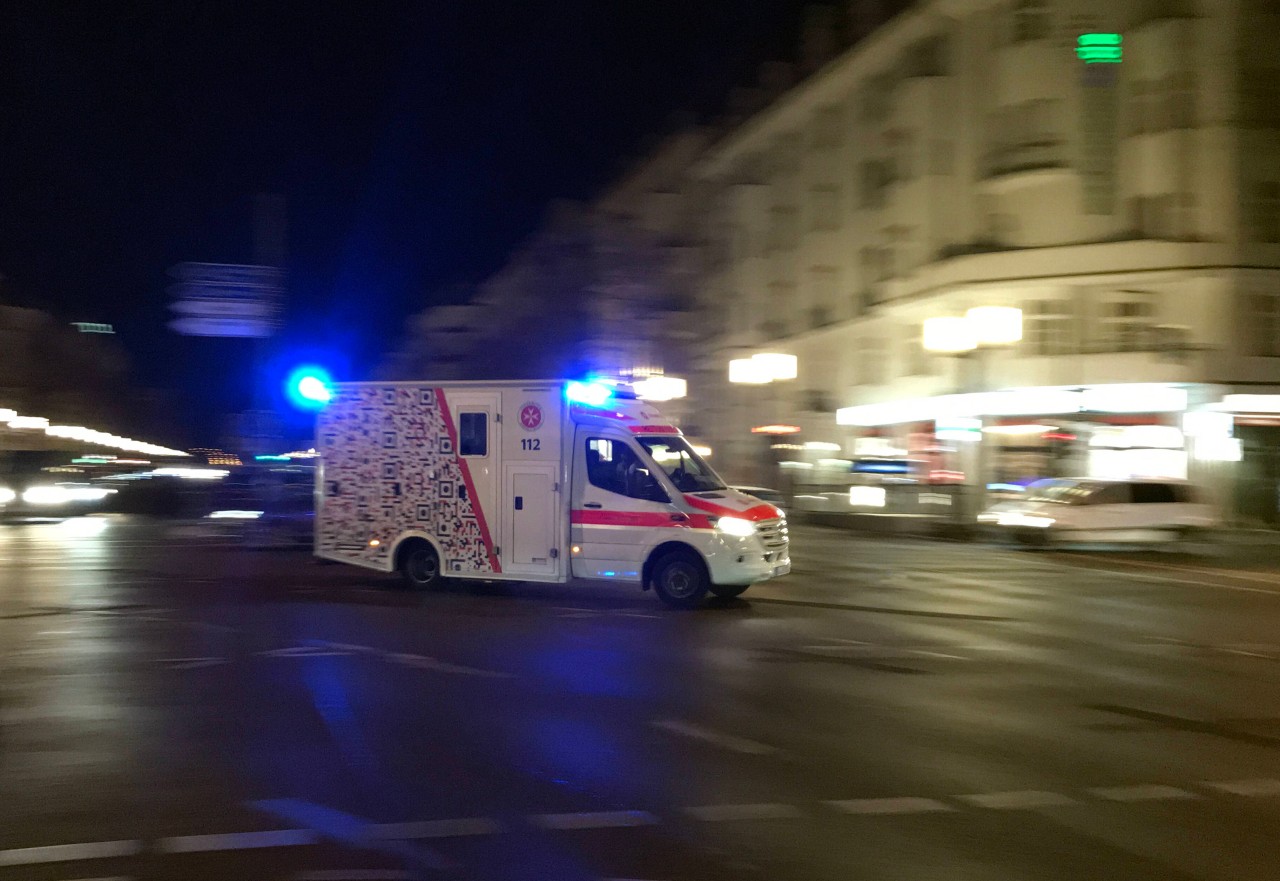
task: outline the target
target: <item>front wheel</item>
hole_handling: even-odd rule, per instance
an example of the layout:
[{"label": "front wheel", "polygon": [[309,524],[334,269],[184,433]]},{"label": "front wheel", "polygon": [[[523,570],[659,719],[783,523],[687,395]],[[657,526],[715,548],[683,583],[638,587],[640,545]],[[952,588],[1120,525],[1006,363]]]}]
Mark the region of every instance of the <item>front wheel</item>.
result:
[{"label": "front wheel", "polygon": [[732,599],[738,597],[746,591],[751,585],[718,585],[712,584],[709,588],[710,592],[719,599]]},{"label": "front wheel", "polygon": [[439,587],[443,580],[440,570],[439,558],[435,550],[427,541],[415,540],[401,551],[398,568],[405,586],[417,590],[433,589]]},{"label": "front wheel", "polygon": [[710,580],[705,566],[702,561],[691,553],[671,553],[658,560],[654,566],[652,576],[653,587],[662,601],[671,607],[683,609],[692,609],[701,605],[710,587]]}]

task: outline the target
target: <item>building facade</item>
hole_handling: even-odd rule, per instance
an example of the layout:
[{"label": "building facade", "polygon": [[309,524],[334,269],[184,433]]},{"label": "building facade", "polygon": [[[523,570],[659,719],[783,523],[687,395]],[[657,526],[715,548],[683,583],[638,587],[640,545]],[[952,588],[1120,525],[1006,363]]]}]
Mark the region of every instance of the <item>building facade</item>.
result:
[{"label": "building facade", "polygon": [[[998,484],[1057,474],[1188,476],[1210,480],[1223,503],[1247,519],[1278,520],[1280,375],[1280,8],[1262,0],[1016,0],[937,0],[912,5],[711,143],[695,167],[704,245],[697,305],[714,330],[700,341],[690,396],[698,433],[717,450],[717,465],[737,479],[764,480],[781,457],[811,485],[840,482],[803,450],[822,450],[828,469],[848,473],[847,461],[889,454],[929,462],[928,477]],[[1021,341],[943,356],[922,345],[925,322],[991,306],[1021,309]],[[758,385],[729,384],[728,361],[758,352],[785,352],[799,359],[796,380]],[[967,433],[988,450],[976,460],[957,439]],[[795,435],[755,432],[767,425]],[[1199,410],[1230,418],[1191,418]]]}]

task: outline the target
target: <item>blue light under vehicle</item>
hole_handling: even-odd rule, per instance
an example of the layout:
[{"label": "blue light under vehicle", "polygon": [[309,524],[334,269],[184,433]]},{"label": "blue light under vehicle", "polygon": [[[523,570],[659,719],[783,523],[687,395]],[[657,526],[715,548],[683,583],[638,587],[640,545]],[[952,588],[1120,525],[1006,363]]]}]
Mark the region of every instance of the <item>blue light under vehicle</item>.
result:
[{"label": "blue light under vehicle", "polygon": [[570,402],[595,407],[603,406],[613,395],[613,391],[609,386],[599,383],[570,382],[565,390],[566,397]]}]

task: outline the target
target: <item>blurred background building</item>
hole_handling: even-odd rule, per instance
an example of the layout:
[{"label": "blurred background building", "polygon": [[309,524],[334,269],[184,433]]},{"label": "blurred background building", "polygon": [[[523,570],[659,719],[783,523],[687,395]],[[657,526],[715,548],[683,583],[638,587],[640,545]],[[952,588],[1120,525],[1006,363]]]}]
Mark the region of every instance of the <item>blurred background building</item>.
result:
[{"label": "blurred background building", "polygon": [[[715,465],[733,480],[844,490],[859,461],[908,461],[916,482],[998,487],[1054,475],[1193,477],[1211,486],[1226,509],[1251,522],[1280,522],[1280,64],[1280,15],[1265,0],[1041,0],[854,3],[809,10],[796,62],[764,64],[757,84],[734,92],[721,119],[679,127],[593,204],[558,206],[521,251],[465,304],[418,315],[407,343],[387,367],[392,376],[457,377],[663,373],[688,379],[688,398],[668,404],[688,432],[713,446]],[[795,357],[796,379],[730,383],[729,364],[764,352]]]}]

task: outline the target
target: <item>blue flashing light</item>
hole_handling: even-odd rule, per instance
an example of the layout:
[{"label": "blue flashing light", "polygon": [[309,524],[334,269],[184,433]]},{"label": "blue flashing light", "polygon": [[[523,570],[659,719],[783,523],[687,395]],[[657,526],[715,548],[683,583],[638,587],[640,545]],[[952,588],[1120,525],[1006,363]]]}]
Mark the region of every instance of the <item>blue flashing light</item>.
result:
[{"label": "blue flashing light", "polygon": [[566,397],[570,402],[582,404],[593,407],[603,406],[613,395],[613,390],[606,385],[594,382],[570,382],[566,389]]},{"label": "blue flashing light", "polygon": [[305,365],[295,369],[290,375],[286,383],[286,392],[293,406],[305,409],[320,409],[330,402],[332,397],[331,378],[327,370],[313,365]]}]

